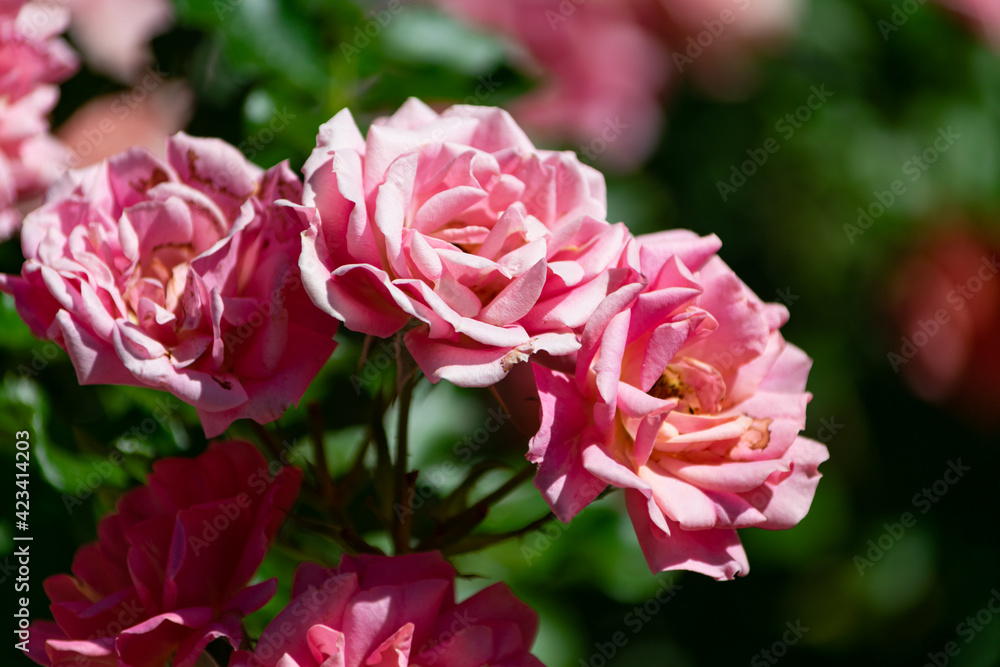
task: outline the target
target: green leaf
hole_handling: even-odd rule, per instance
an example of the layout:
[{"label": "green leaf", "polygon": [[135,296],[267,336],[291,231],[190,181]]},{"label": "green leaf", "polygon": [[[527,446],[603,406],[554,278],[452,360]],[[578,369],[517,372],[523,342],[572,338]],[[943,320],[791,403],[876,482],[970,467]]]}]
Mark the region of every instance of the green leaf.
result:
[{"label": "green leaf", "polygon": [[404,62],[423,63],[444,66],[471,76],[486,74],[497,68],[504,61],[505,49],[500,40],[489,34],[474,31],[465,25],[446,15],[422,9],[410,9],[396,15],[386,26],[383,35],[385,53],[391,57]]}]

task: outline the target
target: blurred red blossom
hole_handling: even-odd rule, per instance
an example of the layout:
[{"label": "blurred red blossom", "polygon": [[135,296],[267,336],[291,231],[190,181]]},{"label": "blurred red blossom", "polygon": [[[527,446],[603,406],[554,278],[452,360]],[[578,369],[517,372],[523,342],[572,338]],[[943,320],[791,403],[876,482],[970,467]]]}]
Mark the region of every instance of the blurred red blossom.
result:
[{"label": "blurred red blossom", "polygon": [[1000,327],[1000,243],[966,226],[954,226],[926,236],[897,264],[890,281],[890,311],[896,336],[887,356],[890,366],[900,373],[915,393],[929,401],[950,405],[973,422],[988,426],[1000,426],[1000,340],[996,337]]}]

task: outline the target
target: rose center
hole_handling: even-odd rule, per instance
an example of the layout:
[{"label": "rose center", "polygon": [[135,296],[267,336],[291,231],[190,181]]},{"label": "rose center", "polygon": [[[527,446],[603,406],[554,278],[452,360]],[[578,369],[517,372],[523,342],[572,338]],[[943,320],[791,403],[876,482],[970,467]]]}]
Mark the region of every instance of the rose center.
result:
[{"label": "rose center", "polygon": [[668,365],[647,393],[657,398],[664,399],[679,398],[678,409],[693,414],[707,413],[712,414],[719,412],[726,394],[725,382],[721,375],[714,367],[694,359],[682,358]]}]

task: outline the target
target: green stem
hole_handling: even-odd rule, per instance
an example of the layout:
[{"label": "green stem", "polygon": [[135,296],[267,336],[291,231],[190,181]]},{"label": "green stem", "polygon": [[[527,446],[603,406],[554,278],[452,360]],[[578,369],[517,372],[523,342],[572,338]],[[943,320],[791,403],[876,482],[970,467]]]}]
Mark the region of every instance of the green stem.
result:
[{"label": "green stem", "polygon": [[439,506],[434,510],[432,517],[439,520],[447,520],[454,506],[464,507],[468,496],[474,487],[485,474],[503,466],[501,463],[493,461],[484,461],[475,465],[458,487],[442,500]]},{"label": "green stem", "polygon": [[384,555],[381,549],[368,543],[353,531],[350,526],[338,529],[326,523],[305,517],[295,516],[294,521],[306,529],[327,537],[335,542],[346,552],[351,554],[364,553]]},{"label": "green stem", "polygon": [[368,334],[364,339],[361,352],[355,370],[355,375],[360,375],[367,361],[368,355],[370,352],[374,337]]},{"label": "green stem", "polygon": [[340,481],[338,493],[340,504],[347,506],[356,494],[360,486],[366,478],[365,458],[374,439],[374,435],[370,426],[358,447],[358,452],[348,472]]},{"label": "green stem", "polygon": [[316,403],[311,403],[308,408],[311,436],[315,461],[314,472],[318,482],[319,490],[325,504],[332,507],[338,505],[336,489],[330,474],[324,444],[324,425],[320,406]]},{"label": "green stem", "polygon": [[284,452],[282,445],[277,441],[272,433],[264,426],[250,420],[250,425],[258,437],[265,445],[275,460],[282,461],[282,455]]},{"label": "green stem", "polygon": [[433,534],[421,542],[418,549],[423,550],[442,548],[465,537],[475,529],[487,516],[491,507],[508,495],[522,483],[531,477],[535,471],[535,466],[529,465],[521,470],[496,490],[475,504],[439,525]]},{"label": "green stem", "polygon": [[[397,507],[407,507],[410,501],[410,493],[412,482],[408,475],[408,436],[409,418],[415,384],[411,379],[412,375],[405,372],[402,351],[399,356],[398,371],[398,408],[397,451],[394,474],[396,486],[395,499]],[[409,552],[412,523],[412,511],[399,513],[394,524],[394,545],[397,554]]]},{"label": "green stem", "polygon": [[522,528],[502,533],[474,535],[451,546],[442,549],[442,553],[447,556],[458,555],[487,548],[511,539],[520,537],[538,529],[556,518],[552,512]]}]

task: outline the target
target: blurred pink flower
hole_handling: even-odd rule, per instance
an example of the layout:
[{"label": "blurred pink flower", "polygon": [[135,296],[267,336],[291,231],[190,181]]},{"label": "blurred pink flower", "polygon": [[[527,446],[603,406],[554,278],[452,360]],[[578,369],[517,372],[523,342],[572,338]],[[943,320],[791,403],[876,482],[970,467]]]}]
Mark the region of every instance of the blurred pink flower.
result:
[{"label": "blurred pink flower", "polygon": [[275,578],[247,587],[296,498],[302,472],[289,466],[272,477],[266,459],[248,442],[232,441],[215,443],[197,459],[170,458],[155,462],[146,485],[128,492],[118,500],[117,512],[100,520],[97,541],[79,548],[73,560],[72,573],[52,576],[43,583],[55,621],[34,622],[29,657],[39,664],[55,667],[73,667],[81,664],[140,667],[191,667],[210,641],[222,637],[237,649],[243,637],[241,619],[264,605],[277,591]]},{"label": "blurred pink flower", "polygon": [[231,661],[232,667],[339,667],[431,665],[442,667],[542,667],[542,663],[530,653],[538,625],[536,614],[500,583],[488,587],[460,604],[455,603],[454,581],[456,572],[437,552],[390,557],[372,556],[344,556],[338,569],[325,569],[309,562],[298,566],[289,605],[271,621],[252,652],[238,652]]},{"label": "blurred pink flower", "polygon": [[55,133],[72,152],[68,162],[77,168],[97,163],[135,146],[146,148],[158,157],[166,157],[166,138],[185,128],[193,112],[194,96],[192,90],[183,81],[165,81],[141,95],[135,90],[98,97],[84,104]]},{"label": "blurred pink flower", "polygon": [[659,98],[669,78],[671,69],[666,52],[655,36],[638,22],[629,2],[617,0],[590,0],[579,4],[557,0],[511,0],[503,3],[490,0],[437,0],[443,8],[483,28],[503,34],[513,41],[515,59],[539,77],[541,85],[513,104],[511,113],[533,130],[551,137],[582,141],[580,152],[592,159],[598,156],[620,166],[629,166],[645,158],[655,145],[661,120]]},{"label": "blurred pink flower", "polygon": [[581,142],[580,153],[618,167],[631,167],[645,159],[655,146],[661,123],[660,103],[670,83],[691,71],[716,93],[729,96],[742,91],[752,60],[750,52],[786,34],[797,21],[799,0],[511,0],[503,3],[492,0],[436,0],[438,5],[476,25],[503,35],[512,41],[513,56],[540,78],[540,86],[511,107],[516,118],[537,132]]},{"label": "blurred pink flower", "polygon": [[306,183],[302,211],[309,224],[300,261],[306,290],[317,305],[358,332],[388,338],[415,319],[419,324],[406,332],[406,345],[430,380],[446,379],[462,386],[489,386],[503,377],[514,364],[541,350],[556,355],[572,353],[578,346],[577,335],[617,275],[607,270],[617,262],[629,235],[624,226],[605,223],[605,184],[601,174],[579,162],[573,154],[537,150],[505,111],[484,107],[454,107],[439,115],[419,101],[410,99],[394,116],[374,123],[365,141],[347,109],[321,128],[316,150],[305,165]]},{"label": "blurred pink flower", "polygon": [[21,201],[40,195],[59,173],[58,165],[66,159],[65,150],[50,136],[47,116],[58,100],[58,88],[54,85],[69,77],[77,67],[75,56],[63,40],[56,36],[66,28],[68,16],[60,7],[26,0],[1,0],[0,5],[0,240],[4,240],[15,234],[20,226],[22,214],[16,205]]},{"label": "blurred pink flower", "polygon": [[803,4],[803,0],[631,0],[642,18],[641,23],[652,28],[670,51],[673,71],[678,75],[692,76],[701,87],[717,97],[732,98],[744,95],[755,80],[755,54],[781,44],[797,26]]},{"label": "blurred pink flower", "polygon": [[142,76],[143,70],[153,62],[153,55],[149,47],[150,40],[170,27],[173,22],[173,6],[169,0],[61,0],[70,6],[72,14],[71,35],[90,65],[96,70],[130,84]]},{"label": "blurred pink flower", "polygon": [[297,261],[301,246],[299,217],[278,200],[300,201],[301,183],[285,162],[263,173],[233,147],[215,139],[198,139],[180,134],[168,141],[166,162],[141,149],[132,149],[96,166],[68,173],[49,192],[47,203],[25,219],[21,244],[26,261],[20,276],[0,276],[0,289],[13,295],[19,312],[36,336],[54,340],[68,351],[81,384],[123,384],[164,389],[196,407],[206,434],[213,438],[240,417],[264,423],[277,419],[302,393],[333,351],[336,322],[314,307],[302,287]]},{"label": "blurred pink flower", "polygon": [[531,443],[529,459],[539,464],[536,483],[561,521],[568,521],[610,485],[626,489],[627,506],[644,553],[652,571],[687,569],[725,580],[748,571],[748,563],[735,529],[755,526],[772,529],[791,528],[806,515],[820,476],[816,467],[828,457],[826,447],[798,435],[805,423],[806,379],[811,362],[803,352],[785,342],[778,330],[789,314],[783,306],[761,302],[715,254],[720,244],[714,236],[703,238],[682,230],[639,237],[629,250],[627,263],[640,278],[608,296],[586,325],[574,372],[562,372],[535,365],[534,377],[541,403],[541,426]]},{"label": "blurred pink flower", "polygon": [[938,0],[944,5],[967,19],[972,25],[988,39],[994,48],[1000,49],[1000,4],[994,0]]},{"label": "blurred pink flower", "polygon": [[947,404],[975,424],[994,428],[1000,425],[1000,344],[996,335],[1000,325],[1000,245],[965,226],[961,225],[941,231],[921,240],[894,270],[890,298],[894,327],[898,335],[888,354],[888,361],[893,370],[900,372],[915,393],[928,401]]}]

